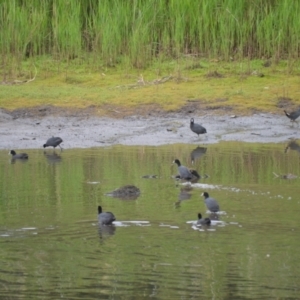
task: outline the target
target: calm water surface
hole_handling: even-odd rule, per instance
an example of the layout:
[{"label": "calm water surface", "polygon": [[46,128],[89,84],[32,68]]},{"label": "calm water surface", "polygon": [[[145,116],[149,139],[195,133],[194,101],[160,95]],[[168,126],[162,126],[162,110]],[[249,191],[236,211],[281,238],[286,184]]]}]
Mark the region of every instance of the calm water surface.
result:
[{"label": "calm water surface", "polygon": [[[143,299],[300,299],[300,241],[299,236],[300,188],[299,179],[283,179],[274,175],[292,174],[300,176],[299,152],[296,147],[287,148],[285,144],[265,144],[221,143],[197,149],[195,145],[171,145],[159,147],[124,147],[60,150],[26,150],[30,157],[27,162],[18,161],[12,162],[6,151],[0,151],[0,299]],[[222,222],[203,229],[195,228],[190,221],[196,221],[198,211],[207,216],[207,212],[200,194],[205,191],[218,200],[222,211],[219,217]],[[175,180],[172,176],[177,174],[177,167],[171,164],[175,157],[180,159],[183,164],[197,169],[200,174],[209,176],[190,187]],[[133,184],[141,188],[141,195],[135,200],[123,200],[109,197],[105,194],[125,184]],[[97,220],[97,205],[102,205],[104,211],[113,211],[118,221],[114,227],[99,227]],[[143,175],[157,175],[157,178],[145,179]]]}]

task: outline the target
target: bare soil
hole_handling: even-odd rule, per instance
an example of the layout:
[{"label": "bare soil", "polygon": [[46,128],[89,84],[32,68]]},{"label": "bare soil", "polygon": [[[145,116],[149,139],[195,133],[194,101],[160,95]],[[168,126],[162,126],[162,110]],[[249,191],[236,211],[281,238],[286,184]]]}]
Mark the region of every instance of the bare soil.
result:
[{"label": "bare soil", "polygon": [[[166,112],[157,105],[145,105],[135,108],[114,107],[110,106],[102,107],[90,107],[82,109],[64,108],[49,106],[45,106],[30,108],[24,108],[11,111],[0,109],[0,123],[1,149],[31,149],[40,148],[50,136],[60,136],[64,141],[62,145],[65,148],[81,148],[107,146],[119,144],[126,145],[158,145],[179,143],[198,144],[209,144],[224,141],[237,141],[267,143],[273,143],[286,142],[292,139],[300,139],[300,127],[297,123],[293,123],[283,114],[270,114],[258,112],[253,112],[249,115],[235,115],[231,107],[223,106],[220,98],[220,106],[209,107],[208,105],[201,107],[201,101],[187,101],[186,105],[179,110]],[[198,136],[189,129],[189,122],[192,117],[207,129],[207,134]]]}]

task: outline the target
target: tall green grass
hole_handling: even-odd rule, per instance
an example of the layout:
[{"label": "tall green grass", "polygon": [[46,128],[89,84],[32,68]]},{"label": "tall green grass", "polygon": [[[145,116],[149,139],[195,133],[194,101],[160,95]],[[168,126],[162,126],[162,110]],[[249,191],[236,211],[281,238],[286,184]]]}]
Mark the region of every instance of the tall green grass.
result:
[{"label": "tall green grass", "polygon": [[227,60],[233,59],[274,58],[274,59],[289,58],[295,59],[299,58],[300,4],[299,0],[155,0],[133,0],[128,1],[116,0],[0,0],[0,46],[3,78],[20,69],[23,60],[29,59],[34,63],[39,56],[49,56],[54,60],[81,64],[86,62],[92,68],[97,68],[102,63],[108,67],[124,61],[131,67],[144,68],[155,60],[175,59],[184,56],[215,58]]}]

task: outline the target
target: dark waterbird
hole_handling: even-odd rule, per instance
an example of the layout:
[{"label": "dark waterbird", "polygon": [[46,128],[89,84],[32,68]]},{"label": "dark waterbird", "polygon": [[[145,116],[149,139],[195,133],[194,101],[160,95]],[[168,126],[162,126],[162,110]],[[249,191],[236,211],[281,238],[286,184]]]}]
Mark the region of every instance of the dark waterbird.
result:
[{"label": "dark waterbird", "polygon": [[179,175],[180,179],[189,180],[199,179],[200,177],[200,176],[197,171],[192,169],[188,169],[188,168],[182,165],[178,159],[176,159],[172,162],[176,164],[177,164]]},{"label": "dark waterbird", "polygon": [[116,220],[114,215],[112,214],[114,213],[108,212],[102,212],[102,207],[100,206],[98,206],[98,220],[101,225],[111,225],[113,221],[115,221]]},{"label": "dark waterbird", "polygon": [[211,220],[208,218],[202,218],[202,217],[201,213],[198,213],[198,216],[197,225],[209,225],[211,224]]},{"label": "dark waterbird", "polygon": [[288,113],[285,109],[284,111],[285,115],[293,122],[297,121],[296,120],[300,115],[300,107],[298,110]]},{"label": "dark waterbird", "polygon": [[43,146],[44,148],[49,147],[57,148],[55,147],[59,146],[62,150],[62,147],[59,145],[64,141],[59,137],[53,137],[49,138],[45,144]]},{"label": "dark waterbird", "polygon": [[21,153],[17,154],[14,150],[10,150],[9,153],[11,156],[12,154],[12,159],[28,159],[28,154],[24,153]]},{"label": "dark waterbird", "polygon": [[201,194],[203,195],[201,196],[204,196],[204,201],[206,205],[208,210],[212,212],[218,212],[219,210],[219,205],[215,198],[209,197],[209,194],[206,192],[205,192]]},{"label": "dark waterbird", "polygon": [[203,134],[207,133],[206,129],[201,125],[196,123],[194,123],[194,119],[192,118],[191,117],[190,124],[190,129],[199,136],[199,134]]}]

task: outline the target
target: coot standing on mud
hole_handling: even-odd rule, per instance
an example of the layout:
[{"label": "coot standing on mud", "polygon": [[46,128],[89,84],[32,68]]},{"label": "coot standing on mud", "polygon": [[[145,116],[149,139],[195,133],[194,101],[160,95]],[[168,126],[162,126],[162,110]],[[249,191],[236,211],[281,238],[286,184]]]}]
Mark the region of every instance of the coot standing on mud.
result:
[{"label": "coot standing on mud", "polygon": [[63,148],[59,145],[64,141],[59,137],[53,137],[49,138],[45,144],[43,146],[44,148],[48,147],[52,147],[54,148],[58,146],[62,149]]},{"label": "coot standing on mud", "polygon": [[297,120],[296,119],[300,116],[300,107],[299,109],[290,113],[288,113],[285,109],[284,111],[285,115],[293,122]]},{"label": "coot standing on mud", "polygon": [[196,123],[194,123],[194,119],[192,118],[191,117],[190,124],[190,129],[199,136],[199,134],[203,134],[207,133],[206,129],[201,125]]}]

